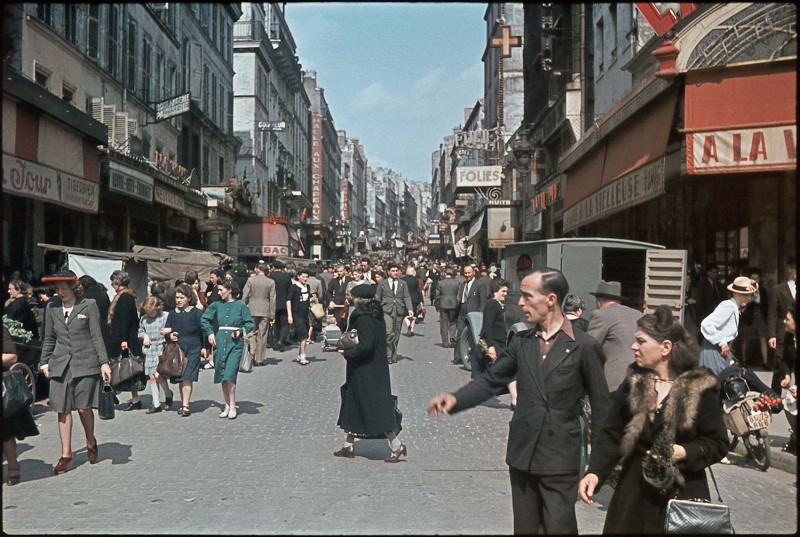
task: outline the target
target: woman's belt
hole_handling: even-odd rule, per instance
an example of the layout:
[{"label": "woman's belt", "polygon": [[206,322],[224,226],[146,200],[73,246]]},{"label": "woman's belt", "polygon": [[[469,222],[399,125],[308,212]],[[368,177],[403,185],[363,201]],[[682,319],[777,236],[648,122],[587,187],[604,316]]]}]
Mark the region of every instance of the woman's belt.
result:
[{"label": "woman's belt", "polygon": [[242,329],[240,327],[228,326],[221,326],[217,328],[220,330],[224,330],[237,331]]}]

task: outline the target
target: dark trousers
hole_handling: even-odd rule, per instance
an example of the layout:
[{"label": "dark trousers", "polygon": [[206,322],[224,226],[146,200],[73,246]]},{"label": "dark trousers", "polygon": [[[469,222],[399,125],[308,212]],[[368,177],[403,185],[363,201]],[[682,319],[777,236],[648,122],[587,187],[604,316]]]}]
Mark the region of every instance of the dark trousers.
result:
[{"label": "dark trousers", "polygon": [[439,312],[440,334],[443,346],[449,346],[454,344],[456,335],[457,321],[457,309],[440,309]]},{"label": "dark trousers", "polygon": [[[761,393],[765,393],[771,389],[765,384],[750,370],[745,370],[744,377],[751,391],[752,390]],[[729,376],[738,376],[742,370],[738,365],[733,365],[723,370],[718,374],[718,378],[724,382]],[[780,391],[776,389],[776,393],[780,393]]]},{"label": "dark trousers", "polygon": [[579,479],[579,474],[557,475],[533,475],[509,467],[512,496],[512,502],[515,534],[579,534],[575,509]]},{"label": "dark trousers", "polygon": [[291,344],[288,340],[289,327],[288,320],[288,311],[285,309],[276,309],[275,329],[277,334],[276,342],[276,346],[285,346]]}]

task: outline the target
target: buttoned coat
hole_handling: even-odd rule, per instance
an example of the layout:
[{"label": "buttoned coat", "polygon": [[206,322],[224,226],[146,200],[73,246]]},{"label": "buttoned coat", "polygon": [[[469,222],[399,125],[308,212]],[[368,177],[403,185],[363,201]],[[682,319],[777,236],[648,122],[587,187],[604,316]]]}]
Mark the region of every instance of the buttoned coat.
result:
[{"label": "buttoned coat", "polygon": [[390,278],[386,278],[378,284],[376,298],[380,303],[385,314],[390,315],[397,314],[405,318],[408,311],[413,311],[412,303],[407,283],[399,277],[397,280],[397,292],[393,293],[390,285],[393,280]]},{"label": "buttoned coat", "polygon": [[96,375],[100,374],[100,365],[109,362],[100,323],[106,321],[101,319],[95,300],[78,297],[71,313],[65,322],[64,311],[61,302],[49,303],[45,313],[47,319],[40,362],[41,366],[48,365],[51,378],[61,378],[68,366],[74,378]]},{"label": "buttoned coat", "polygon": [[332,279],[330,285],[327,286],[327,298],[325,302],[326,307],[332,300],[337,305],[342,305],[348,297],[347,294],[347,287],[352,278],[348,276],[345,276],[343,285],[340,278],[336,277]]},{"label": "buttoned coat", "polygon": [[275,281],[271,279],[262,273],[251,276],[245,285],[242,294],[242,300],[248,307],[252,316],[257,317],[265,317],[271,320],[275,318],[276,304],[277,295]]},{"label": "buttoned coat", "polygon": [[289,289],[291,284],[292,278],[287,272],[280,270],[271,273],[268,277],[275,282],[275,289],[276,293],[275,306],[275,310],[286,310],[286,303]]},{"label": "buttoned coat", "polygon": [[574,331],[575,341],[561,334],[544,361],[539,360],[539,340],[535,335],[536,328],[518,333],[489,369],[454,394],[457,401],[451,414],[473,407],[502,392],[510,381],[516,378],[518,395],[516,406],[509,428],[506,462],[512,468],[535,475],[575,475],[579,474],[581,451],[581,434],[579,418],[582,397],[588,393],[592,410],[592,423],[605,422],[610,403],[610,396],[601,365],[604,360],[603,351],[594,339],[579,331]]},{"label": "buttoned coat", "polygon": [[590,316],[587,333],[595,339],[602,347],[606,360],[604,367],[604,371],[607,383],[611,391],[616,390],[625,378],[628,366],[634,361],[631,347],[635,339],[636,323],[643,314],[635,309],[616,303],[605,308],[594,310]]},{"label": "buttoned coat", "polygon": [[459,282],[453,278],[444,278],[439,281],[437,295],[435,299],[435,304],[438,309],[458,309],[460,305],[459,295],[458,292],[460,288]]},{"label": "buttoned coat", "polygon": [[473,278],[469,293],[465,302],[461,303],[465,288],[468,283],[466,280],[459,285],[457,298],[460,305],[459,318],[465,318],[467,313],[474,312],[482,312],[487,298],[486,289],[477,278]]}]

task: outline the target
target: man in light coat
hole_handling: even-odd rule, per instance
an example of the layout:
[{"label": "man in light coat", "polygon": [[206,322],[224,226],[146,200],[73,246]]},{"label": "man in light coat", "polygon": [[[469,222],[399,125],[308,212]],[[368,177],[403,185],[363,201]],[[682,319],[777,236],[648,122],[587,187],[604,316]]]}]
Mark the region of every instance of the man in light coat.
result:
[{"label": "man in light coat", "polygon": [[275,281],[267,277],[264,273],[265,265],[258,263],[254,269],[254,273],[247,281],[242,292],[242,299],[249,308],[254,321],[254,345],[251,349],[254,357],[253,362],[255,366],[263,366],[265,362],[265,355],[268,326],[275,319],[276,311],[276,288]]},{"label": "man in light coat", "polygon": [[596,299],[596,310],[592,312],[589,321],[588,332],[601,346],[606,359],[604,366],[604,371],[609,390],[614,393],[625,378],[628,366],[633,362],[633,355],[631,347],[635,340],[636,323],[643,314],[639,311],[621,304],[624,299],[621,295],[621,283],[614,281],[606,282],[601,280],[596,292],[590,292]]},{"label": "man in light coat", "polygon": [[377,288],[376,299],[380,302],[384,312],[384,318],[386,326],[387,342],[387,356],[389,364],[396,363],[397,349],[404,317],[414,317],[409,289],[405,281],[400,278],[401,269],[399,264],[393,262],[388,264],[388,277],[380,282]]},{"label": "man in light coat", "polygon": [[434,305],[439,314],[440,334],[443,348],[451,348],[455,346],[457,329],[457,322],[459,306],[458,293],[459,287],[459,283],[454,277],[454,270],[448,267],[444,272],[444,277],[439,280],[437,288],[438,290],[434,301]]}]

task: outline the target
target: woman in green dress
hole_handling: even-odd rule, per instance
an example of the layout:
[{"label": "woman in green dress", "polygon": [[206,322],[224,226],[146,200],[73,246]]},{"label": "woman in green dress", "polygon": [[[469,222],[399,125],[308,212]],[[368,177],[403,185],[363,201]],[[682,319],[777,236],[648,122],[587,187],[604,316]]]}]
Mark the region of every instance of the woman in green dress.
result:
[{"label": "woman in green dress", "polygon": [[[214,366],[215,370],[214,383],[222,383],[222,388],[225,406],[219,417],[233,419],[237,418],[236,401],[236,383],[239,365],[243,350],[243,333],[252,331],[254,326],[251,314],[247,306],[240,300],[236,298],[238,291],[238,286],[235,281],[226,280],[218,285],[220,300],[209,305],[207,309],[201,318],[201,324],[211,346],[216,348],[214,355]],[[215,318],[219,327],[216,334],[214,334],[212,323]]]}]

